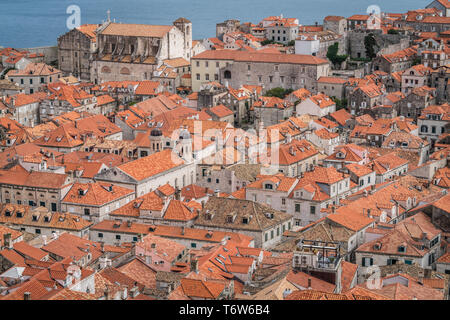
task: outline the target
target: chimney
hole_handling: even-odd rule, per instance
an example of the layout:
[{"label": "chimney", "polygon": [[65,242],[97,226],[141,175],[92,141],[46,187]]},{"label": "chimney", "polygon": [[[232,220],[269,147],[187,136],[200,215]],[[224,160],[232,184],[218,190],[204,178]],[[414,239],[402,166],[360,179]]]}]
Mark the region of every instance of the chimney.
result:
[{"label": "chimney", "polygon": [[308,289],[311,289],[312,287],[312,283],[311,278],[308,278]]},{"label": "chimney", "polygon": [[130,296],[133,298],[137,296],[138,294],[138,290],[137,286],[134,286],[130,291]]},{"label": "chimney", "polygon": [[214,192],[214,196],[217,197],[219,197],[220,193],[220,190],[218,189],[217,188]]},{"label": "chimney", "polygon": [[13,249],[12,238],[12,237],[11,233],[6,233],[8,234],[4,234],[4,247],[5,247],[9,249]]},{"label": "chimney", "polygon": [[127,288],[128,290],[127,286],[123,286],[120,291],[121,291],[121,298],[122,300],[126,300],[128,297],[128,292]]},{"label": "chimney", "polygon": [[110,289],[108,286],[107,287],[104,291],[105,299],[108,300],[112,300]]},{"label": "chimney", "polygon": [[198,260],[197,258],[193,258],[193,260],[191,260],[191,271],[192,271],[198,274],[199,270],[198,269]]},{"label": "chimney", "polygon": [[24,300],[31,300],[31,293],[29,292],[24,292]]},{"label": "chimney", "polygon": [[181,190],[177,187],[176,186],[175,195],[175,200],[180,200],[180,198]]}]

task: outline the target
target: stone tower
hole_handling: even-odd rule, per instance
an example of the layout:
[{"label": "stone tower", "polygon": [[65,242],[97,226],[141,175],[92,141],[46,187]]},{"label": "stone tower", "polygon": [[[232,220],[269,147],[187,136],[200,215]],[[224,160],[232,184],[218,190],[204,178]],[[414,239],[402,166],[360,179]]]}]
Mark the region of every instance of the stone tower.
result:
[{"label": "stone tower", "polygon": [[149,138],[150,140],[150,144],[151,152],[154,153],[159,152],[163,150],[163,136],[162,132],[159,128],[155,128],[151,130]]},{"label": "stone tower", "polygon": [[185,18],[180,18],[173,22],[173,23],[184,35],[184,52],[183,56],[186,60],[190,61],[192,49],[192,25],[191,21],[190,21]]},{"label": "stone tower", "polygon": [[193,160],[192,147],[192,139],[190,134],[186,127],[182,128],[180,128],[179,138],[177,148],[176,146],[179,156],[182,158],[187,162],[191,162]]}]

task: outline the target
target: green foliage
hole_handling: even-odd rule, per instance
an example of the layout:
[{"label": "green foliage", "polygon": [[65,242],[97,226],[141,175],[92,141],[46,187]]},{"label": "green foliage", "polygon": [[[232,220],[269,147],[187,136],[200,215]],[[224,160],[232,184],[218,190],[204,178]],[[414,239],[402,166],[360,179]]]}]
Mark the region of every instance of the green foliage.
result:
[{"label": "green foliage", "polygon": [[421,64],[421,58],[419,57],[417,57],[415,58],[414,59],[412,64],[413,66]]},{"label": "green foliage", "polygon": [[287,46],[294,46],[295,44],[295,40],[292,40],[288,42]]},{"label": "green foliage", "polygon": [[388,32],[388,34],[399,34],[398,30],[393,29],[389,29]]},{"label": "green foliage", "polygon": [[373,35],[372,33],[371,33],[364,38],[364,42],[366,51],[366,57],[371,60],[376,57],[375,48],[373,48],[377,45],[376,40]]},{"label": "green foliage", "polygon": [[283,99],[288,95],[293,92],[293,89],[284,89],[280,87],[278,87],[267,91],[264,96],[269,97],[277,97],[281,99]]},{"label": "green foliage", "polygon": [[262,47],[263,46],[270,44],[272,44],[276,43],[272,40],[266,39],[267,40],[263,40],[261,43]]},{"label": "green foliage", "polygon": [[336,111],[338,110],[347,108],[348,100],[345,98],[344,98],[341,100],[333,96],[331,98],[336,104]]},{"label": "green foliage", "polygon": [[341,64],[347,59],[348,55],[338,55],[339,45],[336,41],[336,43],[332,45],[328,48],[327,54],[327,58],[334,64],[332,65],[339,65]]}]

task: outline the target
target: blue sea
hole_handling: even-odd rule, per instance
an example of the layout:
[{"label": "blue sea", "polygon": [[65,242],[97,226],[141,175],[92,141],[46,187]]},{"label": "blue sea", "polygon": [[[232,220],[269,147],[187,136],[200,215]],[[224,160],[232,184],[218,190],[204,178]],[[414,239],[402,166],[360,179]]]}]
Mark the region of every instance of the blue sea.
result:
[{"label": "blue sea", "polygon": [[92,23],[100,23],[107,18],[107,10],[111,10],[111,19],[124,23],[155,24],[168,25],[181,16],[193,21],[193,39],[201,39],[215,36],[215,24],[234,17],[242,22],[251,22],[256,23],[268,16],[282,14],[286,17],[294,17],[299,19],[301,24],[308,25],[317,22],[322,23],[324,17],[328,15],[338,15],[347,17],[354,14],[364,14],[370,5],[378,5],[383,12],[393,12],[398,13],[419,8],[423,8],[432,0],[280,0],[276,1],[270,0],[0,0],[0,46],[22,48],[28,48],[40,46],[56,45],[58,36],[68,31],[66,22],[70,15],[66,13],[68,6],[77,5],[80,9],[81,24]]}]

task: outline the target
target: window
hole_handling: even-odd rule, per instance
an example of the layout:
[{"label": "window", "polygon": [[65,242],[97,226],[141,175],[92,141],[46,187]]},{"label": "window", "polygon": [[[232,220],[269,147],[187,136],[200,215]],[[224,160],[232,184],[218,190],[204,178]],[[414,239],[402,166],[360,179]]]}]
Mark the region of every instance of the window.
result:
[{"label": "window", "polygon": [[373,264],[373,258],[363,257],[362,260],[362,265],[363,267],[368,266],[372,266]]},{"label": "window", "polygon": [[402,245],[398,247],[398,252],[402,253],[406,251],[406,250],[405,246]]},{"label": "window", "polygon": [[281,199],[282,205],[285,205],[286,203],[286,199],[284,198]]},{"label": "window", "polygon": [[53,211],[57,211],[57,204],[55,203],[51,203],[51,210]]},{"label": "window", "polygon": [[35,233],[37,234],[41,234],[41,230],[39,229],[35,229]]},{"label": "window", "polygon": [[199,67],[200,66],[200,62],[198,61],[196,61],[196,67]]},{"label": "window", "polygon": [[209,74],[205,74],[205,80],[209,81]]},{"label": "window", "polygon": [[265,241],[268,241],[268,233],[266,233],[265,236]]},{"label": "window", "polygon": [[117,235],[115,236],[116,240],[120,240],[121,238],[121,236],[119,235]]},{"label": "window", "polygon": [[310,206],[310,214],[315,214],[316,212],[316,207],[314,206]]},{"label": "window", "polygon": [[301,204],[297,203],[295,205],[295,212],[300,212],[300,205]]},{"label": "window", "polygon": [[248,65],[248,71],[252,70],[251,69],[251,65],[249,63]]},{"label": "window", "polygon": [[209,67],[209,62],[207,61],[205,61],[205,67]]},{"label": "window", "polygon": [[137,242],[138,241],[138,237],[134,236],[133,238],[133,242]]},{"label": "window", "polygon": [[271,237],[272,240],[274,237],[274,231],[272,230],[270,231]]},{"label": "window", "polygon": [[195,243],[191,243],[191,248],[196,248],[197,246],[197,244]]},{"label": "window", "polygon": [[219,68],[219,62],[216,62],[216,67]]},{"label": "window", "polygon": [[199,80],[200,80],[200,74],[197,73],[196,75],[196,79]]},{"label": "window", "polygon": [[84,210],[84,215],[90,215],[90,209],[86,208]]},{"label": "window", "polygon": [[408,265],[412,265],[412,260],[404,260],[404,263]]},{"label": "window", "polygon": [[272,190],[273,189],[273,185],[269,183],[265,184],[265,189],[267,189]]},{"label": "window", "polygon": [[218,81],[219,79],[219,78],[218,74],[215,74],[214,77],[215,81]]},{"label": "window", "polygon": [[40,201],[40,207],[45,207],[46,204],[44,203],[46,202]]},{"label": "window", "polygon": [[98,233],[98,237],[101,238],[103,238],[103,233]]},{"label": "window", "polygon": [[219,182],[219,179],[216,179],[216,184],[220,183]]},{"label": "window", "polygon": [[421,128],[421,132],[427,133],[428,131],[428,127],[424,125],[422,125]]}]

